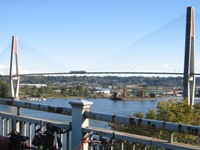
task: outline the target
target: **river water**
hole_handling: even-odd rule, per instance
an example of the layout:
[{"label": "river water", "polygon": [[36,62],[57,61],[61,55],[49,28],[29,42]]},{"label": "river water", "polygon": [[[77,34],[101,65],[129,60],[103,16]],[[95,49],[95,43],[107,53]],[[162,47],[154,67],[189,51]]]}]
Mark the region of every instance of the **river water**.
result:
[{"label": "river water", "polygon": [[[158,98],[158,99],[154,101],[150,100],[144,100],[124,101],[112,101],[114,100],[99,98],[101,99],[83,99],[85,100],[93,102],[93,104],[90,109],[92,111],[106,113],[118,115],[132,115],[138,112],[142,112],[145,117],[145,113],[150,109],[156,109],[158,102],[164,99],[162,98]],[[21,109],[21,114],[23,115],[30,116],[38,118],[43,118],[51,120],[62,121],[67,121],[65,122],[71,121],[71,118],[67,116],[63,115],[58,115],[51,113],[47,113],[39,111],[34,111],[26,109]],[[73,98],[69,99],[48,99],[45,101],[29,101],[32,103],[38,103],[44,105],[49,105],[65,107],[70,107],[72,106],[68,103],[71,101],[75,101],[79,99]],[[107,127],[107,123],[103,123],[99,121],[91,121],[90,124],[93,125],[100,127]],[[1,112],[2,111],[13,112],[17,109],[13,109],[13,108],[0,105]],[[170,98],[166,98],[163,100],[168,100]]]},{"label": "river water", "polygon": [[[143,100],[125,101],[112,101],[114,100],[99,98],[101,99],[82,99],[85,100],[93,102],[90,109],[91,111],[95,111],[105,113],[123,115],[132,115],[137,112],[147,113],[148,109],[156,109],[157,103],[161,100],[159,99],[155,101],[149,100]],[[75,101],[80,99],[72,98],[74,99],[48,99],[47,101],[43,101],[35,102],[33,103],[38,103],[46,105],[60,106],[63,107],[70,107],[72,106],[68,103],[71,101]]]},{"label": "river water", "polygon": [[[136,113],[137,112],[141,112],[145,114],[149,109],[156,109],[157,103],[162,99],[158,98],[156,101],[148,100],[144,100],[124,101],[115,101],[108,99],[98,98],[100,99],[83,99],[85,100],[93,102],[93,104],[90,109],[92,111],[100,112],[105,113],[120,115],[132,115]],[[40,118],[51,119],[58,121],[64,121],[62,120],[70,121],[70,118],[64,115],[57,115],[50,113],[51,114],[38,111],[34,111],[25,109],[21,109],[21,114],[24,115]],[[68,103],[71,101],[75,101],[79,99],[76,98],[73,98],[69,99],[48,99],[45,101],[29,101],[32,103],[37,103],[45,105],[49,105],[65,107],[70,107],[72,106]],[[5,111],[12,112],[16,110],[14,109],[9,107],[3,106],[0,105],[1,111]]]}]

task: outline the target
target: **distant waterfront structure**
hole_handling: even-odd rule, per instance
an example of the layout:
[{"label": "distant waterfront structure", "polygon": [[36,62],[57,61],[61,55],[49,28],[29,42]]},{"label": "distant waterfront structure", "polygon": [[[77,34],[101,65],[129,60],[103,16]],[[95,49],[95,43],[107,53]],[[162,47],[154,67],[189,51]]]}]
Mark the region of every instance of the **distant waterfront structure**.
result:
[{"label": "distant waterfront structure", "polygon": [[47,87],[47,85],[45,84],[20,84],[20,88],[21,87],[27,86],[31,88],[36,87],[36,88]]},{"label": "distant waterfront structure", "polygon": [[106,88],[96,88],[96,93],[110,94],[111,94],[110,89]]}]

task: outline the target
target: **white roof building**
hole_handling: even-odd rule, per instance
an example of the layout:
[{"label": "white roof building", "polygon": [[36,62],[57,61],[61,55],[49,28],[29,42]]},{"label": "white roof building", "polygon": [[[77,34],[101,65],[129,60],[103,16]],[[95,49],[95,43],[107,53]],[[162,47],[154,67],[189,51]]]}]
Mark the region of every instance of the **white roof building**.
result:
[{"label": "white roof building", "polygon": [[38,88],[43,87],[47,87],[47,85],[45,84],[20,84],[20,86],[23,86],[34,87]]}]

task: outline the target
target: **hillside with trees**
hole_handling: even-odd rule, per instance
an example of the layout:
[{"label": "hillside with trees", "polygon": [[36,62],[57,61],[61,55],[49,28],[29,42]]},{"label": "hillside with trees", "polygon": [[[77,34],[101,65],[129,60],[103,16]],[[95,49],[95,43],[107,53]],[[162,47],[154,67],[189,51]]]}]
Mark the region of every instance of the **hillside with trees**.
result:
[{"label": "hillside with trees", "polygon": [[[102,97],[102,95],[95,92],[97,87],[109,88],[113,90],[117,89],[118,90],[122,89],[127,86],[132,85],[136,85],[148,89],[157,89],[161,87],[164,89],[168,89],[170,90],[177,89],[182,90],[183,78],[181,77],[153,77],[133,76],[129,77],[109,76],[102,76],[104,77],[98,76],[28,76],[24,77],[24,76],[20,78],[20,84],[24,84],[26,86],[20,86],[20,96],[26,98],[27,96],[38,97],[78,97],[93,98]],[[8,97],[9,93],[9,88],[8,79],[0,79],[1,83],[0,90],[1,97]],[[45,84],[48,86],[39,88],[35,87],[30,87],[25,84]],[[196,78],[196,86],[200,85],[200,81],[199,78]]]}]

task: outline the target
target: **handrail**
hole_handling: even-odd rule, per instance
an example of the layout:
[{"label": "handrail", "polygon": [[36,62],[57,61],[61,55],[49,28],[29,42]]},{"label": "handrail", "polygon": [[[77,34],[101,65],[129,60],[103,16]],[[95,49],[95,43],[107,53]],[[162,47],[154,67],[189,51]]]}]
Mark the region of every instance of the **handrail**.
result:
[{"label": "handrail", "polygon": [[104,113],[100,113],[91,111],[86,111],[84,115],[87,118],[95,120],[105,121],[110,122],[123,124],[132,125],[154,129],[163,130],[171,132],[179,132],[188,134],[192,135],[196,135],[200,136],[200,126],[195,126],[183,124],[181,124],[169,122],[154,120],[146,119],[142,119],[135,117],[131,116],[113,115]]},{"label": "handrail", "polygon": [[[181,124],[169,122],[155,120],[145,119],[141,119],[136,117],[130,116],[114,115],[110,114],[102,113],[91,111],[87,111],[84,113],[84,117],[95,120],[97,120],[109,122],[113,122],[122,124],[133,125],[137,126],[150,128],[155,129],[164,130],[172,132],[179,132],[193,135],[197,135],[200,136],[200,126],[195,126],[183,124]],[[63,107],[37,104],[35,104],[27,102],[16,101],[2,98],[0,98],[0,104],[5,105],[18,107],[23,108],[48,112],[56,113],[60,114],[71,115],[72,113],[72,109],[70,108]]]},{"label": "handrail", "polygon": [[[52,124],[52,120],[44,119],[40,119],[33,117],[28,116],[24,116],[20,115],[20,116],[12,114],[13,113],[4,112],[0,111],[0,116],[5,118],[9,118],[10,119],[19,121],[32,123],[37,124],[39,125],[41,122],[42,120],[43,124],[43,125],[47,125],[46,124],[51,122]],[[66,129],[64,130],[69,130],[71,128],[71,124],[69,123],[66,124],[66,122],[54,121],[53,122],[53,123],[60,126],[60,127]]]},{"label": "handrail", "polygon": [[35,110],[48,112],[62,114],[67,115],[71,115],[72,113],[72,109],[70,108],[55,106],[46,105],[38,104],[31,103],[27,102],[24,102],[13,100],[2,98],[0,98],[0,104],[3,105],[12,106],[17,107],[30,109]]}]

